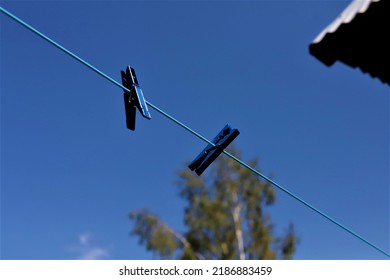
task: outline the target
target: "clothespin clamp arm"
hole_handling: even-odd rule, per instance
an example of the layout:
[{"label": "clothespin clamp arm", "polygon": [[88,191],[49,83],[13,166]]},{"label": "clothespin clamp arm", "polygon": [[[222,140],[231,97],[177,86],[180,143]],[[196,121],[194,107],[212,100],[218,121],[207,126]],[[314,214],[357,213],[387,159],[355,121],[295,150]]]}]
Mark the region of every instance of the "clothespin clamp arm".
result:
[{"label": "clothespin clamp arm", "polygon": [[137,77],[133,68],[127,65],[126,72],[121,70],[122,85],[131,92],[124,90],[124,98],[126,117],[126,122],[127,128],[134,131],[135,130],[136,110],[137,108],[144,118],[151,119],[151,118],[142,90],[139,85]]},{"label": "clothespin clamp arm", "polygon": [[239,132],[237,129],[233,129],[227,124],[221,131],[213,140],[212,142],[214,145],[209,144],[190,164],[188,167],[193,171],[195,171],[197,175],[201,175],[204,171],[223,151],[239,134]]}]

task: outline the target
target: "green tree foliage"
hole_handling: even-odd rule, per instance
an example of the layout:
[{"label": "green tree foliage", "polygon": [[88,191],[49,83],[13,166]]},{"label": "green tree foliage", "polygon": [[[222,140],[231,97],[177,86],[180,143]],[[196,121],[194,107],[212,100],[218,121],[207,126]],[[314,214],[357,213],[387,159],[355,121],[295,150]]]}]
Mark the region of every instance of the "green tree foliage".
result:
[{"label": "green tree foliage", "polygon": [[[270,216],[263,210],[275,202],[276,193],[269,183],[263,181],[250,171],[229,158],[221,155],[209,168],[211,170],[199,177],[187,168],[179,171],[178,186],[180,190],[180,196],[188,203],[184,211],[184,223],[186,227],[185,233],[181,234],[169,227],[158,217],[147,210],[133,211],[129,216],[135,222],[131,233],[138,236],[141,244],[145,245],[148,250],[163,258],[232,260],[233,259],[291,259],[296,249],[297,240],[292,223],[290,224],[284,236],[278,237],[273,235],[273,226]],[[251,160],[250,165],[259,170],[257,160]],[[231,153],[240,158],[238,150],[233,147]]]}]

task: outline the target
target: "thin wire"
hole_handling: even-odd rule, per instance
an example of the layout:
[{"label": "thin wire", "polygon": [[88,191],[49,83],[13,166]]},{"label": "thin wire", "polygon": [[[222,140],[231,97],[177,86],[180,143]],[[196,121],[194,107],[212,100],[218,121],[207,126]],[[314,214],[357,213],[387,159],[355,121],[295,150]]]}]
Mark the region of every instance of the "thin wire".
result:
[{"label": "thin wire", "polygon": [[286,193],[306,206],[322,216],[338,226],[372,247],[377,250],[384,254],[388,257],[390,257],[390,254],[380,248],[361,236],[342,224],[331,217],[310,204],[293,193],[272,180],[259,172],[241,160],[237,158],[229,153],[225,151],[224,150],[224,154],[225,154],[240,164],[253,172],[279,189]]},{"label": "thin wire", "polygon": [[8,16],[19,23],[50,43],[56,47],[80,62],[97,73],[116,85],[129,92],[131,91],[125,87],[107,75],[76,55],[67,49],[51,39],[36,29],[11,13],[0,6],[0,10]]},{"label": "thin wire", "polygon": [[[390,258],[390,254],[380,248],[342,224],[316,208],[290,191],[283,187],[279,184],[270,179],[255,169],[236,157],[225,151],[223,151],[224,154],[270,183],[306,206],[341,228],[354,236],[368,245]],[[72,57],[86,66],[103,77],[124,90],[130,92],[130,90],[90,64],[62,46],[37,30],[30,25],[25,22],[6,10],[0,6],[0,11],[30,30],[50,43]],[[167,118],[174,122],[188,131],[192,134],[211,145],[215,147],[215,144],[175,118],[156,106],[146,100],[147,104],[155,110],[160,113]]]}]

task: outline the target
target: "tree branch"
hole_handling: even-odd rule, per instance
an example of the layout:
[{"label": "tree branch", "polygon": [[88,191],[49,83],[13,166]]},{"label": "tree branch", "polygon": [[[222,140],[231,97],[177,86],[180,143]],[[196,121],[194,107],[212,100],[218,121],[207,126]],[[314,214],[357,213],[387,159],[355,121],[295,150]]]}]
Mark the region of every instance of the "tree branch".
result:
[{"label": "tree branch", "polygon": [[241,207],[238,201],[237,195],[234,191],[232,195],[234,206],[232,210],[233,222],[234,220],[235,233],[237,242],[237,246],[239,258],[241,260],[245,260],[246,258],[245,254],[243,236],[241,223],[240,221],[240,217]]},{"label": "tree branch", "polygon": [[205,257],[200,253],[195,251],[192,247],[192,246],[184,236],[174,230],[164,223],[159,219],[158,220],[159,224],[164,227],[167,231],[173,235],[182,243],[184,247],[190,248],[195,254],[199,260],[205,260]]}]

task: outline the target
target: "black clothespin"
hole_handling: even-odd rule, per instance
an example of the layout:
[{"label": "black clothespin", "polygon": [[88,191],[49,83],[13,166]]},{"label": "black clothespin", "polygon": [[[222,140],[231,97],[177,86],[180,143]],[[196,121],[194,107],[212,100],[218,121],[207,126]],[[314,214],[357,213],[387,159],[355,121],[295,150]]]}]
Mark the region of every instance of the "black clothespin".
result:
[{"label": "black clothespin", "polygon": [[130,92],[124,90],[124,98],[126,117],[126,122],[127,128],[134,131],[135,129],[136,111],[136,107],[144,117],[148,119],[152,119],[150,114],[145,100],[143,94],[142,90],[139,85],[135,72],[133,68],[127,65],[126,72],[122,71],[121,72],[122,81],[122,85],[126,88],[130,90]]},{"label": "black clothespin", "polygon": [[239,131],[236,129],[232,129],[228,123],[219,133],[213,140],[214,146],[210,144],[196,157],[188,167],[193,171],[195,171],[197,175],[201,175],[204,171],[223,151],[239,134]]}]

